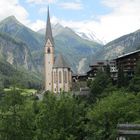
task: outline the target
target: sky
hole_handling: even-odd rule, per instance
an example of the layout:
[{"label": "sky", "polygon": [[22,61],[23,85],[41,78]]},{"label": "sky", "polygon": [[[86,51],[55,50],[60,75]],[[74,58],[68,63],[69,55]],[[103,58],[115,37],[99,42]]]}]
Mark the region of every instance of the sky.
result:
[{"label": "sky", "polygon": [[140,29],[140,0],[0,0],[0,20],[2,20],[7,17],[13,15],[22,23],[35,31],[37,31],[40,29],[45,28],[47,15],[47,8],[49,4],[50,9],[51,23],[55,24],[58,23],[63,24],[61,25],[66,26],[82,32],[92,32],[101,40],[105,42],[108,42],[121,36],[135,31],[139,29]]}]

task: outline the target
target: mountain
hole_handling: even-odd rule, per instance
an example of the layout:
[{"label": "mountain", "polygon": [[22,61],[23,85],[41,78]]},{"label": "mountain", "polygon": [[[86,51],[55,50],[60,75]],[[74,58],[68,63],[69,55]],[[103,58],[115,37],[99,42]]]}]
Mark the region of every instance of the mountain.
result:
[{"label": "mountain", "polygon": [[82,38],[90,41],[98,42],[100,44],[104,44],[104,42],[99,39],[96,35],[95,33],[90,30],[86,30],[80,31],[75,30],[75,31],[77,34],[78,35]]},{"label": "mountain", "polygon": [[[63,26],[59,24],[52,26],[55,45],[56,58],[59,53],[63,54],[66,60],[68,61],[72,68],[74,73],[84,73],[89,68],[89,64],[96,59],[110,59],[115,58],[120,55],[124,53],[128,53],[129,52],[134,51],[140,48],[140,30],[130,34],[123,36],[108,43],[104,46],[96,41],[89,41],[88,37],[92,39],[97,38],[91,33],[90,35],[79,33],[79,34],[73,30],[67,27],[63,27]],[[43,69],[43,59],[44,49],[43,49],[45,42],[44,37],[45,30],[40,30],[39,32],[35,32],[28,28],[18,21],[14,16],[11,16],[0,22],[0,59],[6,60],[9,63],[21,68],[29,70],[33,72],[42,73]]]},{"label": "mountain", "polygon": [[[74,72],[83,73],[88,70],[91,57],[95,54],[102,49],[102,45],[96,42],[90,41],[86,39],[84,39],[79,36],[71,29],[67,27],[63,27],[62,25],[58,24],[52,26],[52,30],[54,38],[55,43],[56,55],[59,53],[63,54],[68,61],[69,59],[69,62],[72,67],[74,71]],[[45,29],[42,29],[37,32],[44,34],[45,34]]]},{"label": "mountain", "polygon": [[[96,54],[102,48],[101,45],[95,42],[90,42],[92,41],[85,40],[78,36],[74,31],[67,27],[65,27],[60,33],[55,36],[55,40],[56,52],[61,53],[69,60],[72,67],[74,71],[77,71],[79,73],[85,73],[83,72],[88,69],[85,68],[88,68],[90,59],[92,55]],[[80,63],[84,58],[85,60],[82,66],[81,65]],[[80,67],[82,68],[79,68]]]},{"label": "mountain", "polygon": [[[64,27],[60,24],[58,23],[54,25],[52,23],[52,29],[53,37],[54,37],[64,30]],[[45,35],[45,33],[46,29],[44,28],[40,29],[39,31],[36,31],[40,34]]]},{"label": "mountain", "polygon": [[12,37],[7,34],[3,33],[0,33],[0,59],[1,59],[5,60],[11,64],[16,65],[14,66],[19,67],[27,69],[31,71],[35,71],[35,68],[32,58],[30,51],[27,46],[26,44],[19,40],[16,40]]},{"label": "mountain", "polygon": [[0,32],[5,33],[11,36],[15,39],[21,40],[22,42],[26,43],[31,51],[34,50],[38,50],[42,48],[41,43],[42,45],[43,40],[43,36],[39,34],[38,34],[25,26],[18,21],[14,16],[11,16],[7,18],[0,22]]},{"label": "mountain", "polygon": [[[77,35],[83,39],[94,42],[98,43],[103,45],[105,43],[99,39],[95,33],[90,30],[86,30],[72,29]],[[65,27],[64,28],[61,24],[57,23],[56,25],[52,25],[52,31],[54,36],[55,36],[61,32]],[[45,29],[40,29],[38,32],[38,33],[43,34],[45,34]]]},{"label": "mountain", "polygon": [[20,68],[15,68],[14,66],[7,62],[3,60],[0,60],[0,88],[2,87],[6,87],[13,86],[15,84],[23,88],[41,88],[41,78],[35,74],[31,73],[26,70],[24,70]]},{"label": "mountain", "polygon": [[[59,24],[58,24],[54,26],[53,31],[55,45],[56,55],[59,53],[63,54],[64,56],[69,62],[74,72],[83,72],[86,70],[90,60],[90,57],[102,49],[102,45],[96,42],[86,40],[77,35],[73,30],[67,27],[64,27]],[[31,70],[35,69],[35,71],[39,71],[42,72],[43,64],[43,51],[44,51],[43,47],[45,43],[44,39],[44,35],[33,31],[22,24],[21,24],[15,17],[11,16],[7,18],[0,22],[0,33],[11,38],[16,42],[22,42],[24,47],[27,51],[29,55],[26,59],[27,61],[26,65],[29,65],[29,67],[24,67]],[[6,44],[6,39],[5,42],[2,42],[1,46],[6,46],[6,48],[14,48],[15,43],[10,44],[12,45]],[[21,67],[21,63],[18,61],[22,62],[24,61],[20,57],[16,57],[15,60]],[[5,55],[2,57],[4,57],[8,58],[9,54],[5,51]],[[20,51],[22,45],[18,44],[17,47]],[[22,51],[24,57],[22,58],[25,58],[25,51]],[[13,51],[10,55],[15,56],[15,54]],[[21,54],[17,50],[16,54],[18,55],[18,53]],[[81,61],[84,59],[86,61]],[[32,67],[32,69],[29,68]]]},{"label": "mountain", "polygon": [[[80,36],[73,30],[72,29],[67,27],[63,27],[61,24],[57,23],[56,25],[52,25],[52,30],[55,42],[55,45],[57,54],[60,53],[62,53],[70,63],[74,71],[75,72],[79,73],[83,73],[88,70],[89,66],[92,56],[93,55],[94,55],[102,49],[102,44],[98,43],[96,42],[98,41],[91,41],[88,39],[84,39]],[[45,29],[42,29],[38,31],[38,33],[45,34]]]},{"label": "mountain", "polygon": [[112,41],[106,44],[103,49],[99,54],[97,54],[99,59],[110,59],[118,57],[120,55],[134,51],[138,49],[140,49],[140,30],[138,30],[134,32],[123,36]]},{"label": "mountain", "polygon": [[[42,50],[43,46],[44,38],[44,36],[37,33],[28,28],[19,22],[14,16],[11,16],[7,18],[0,22],[0,31],[1,37],[3,40],[0,44],[0,52],[1,56],[11,64],[19,66],[31,71],[35,71],[37,72],[41,71],[40,68],[40,66],[38,67],[37,63],[39,63],[37,59],[37,61],[34,61],[38,58],[34,58],[34,53],[38,51]],[[8,50],[10,51],[7,51]]]}]

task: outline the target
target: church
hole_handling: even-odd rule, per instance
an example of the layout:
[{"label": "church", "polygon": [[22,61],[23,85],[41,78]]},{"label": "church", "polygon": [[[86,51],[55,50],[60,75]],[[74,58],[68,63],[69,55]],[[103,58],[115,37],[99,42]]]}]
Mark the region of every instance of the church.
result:
[{"label": "church", "polygon": [[72,71],[70,67],[65,60],[62,54],[61,55],[60,53],[58,57],[55,57],[55,46],[52,34],[51,24],[50,21],[49,9],[48,7],[48,12],[46,28],[45,42],[44,53],[44,73],[45,87],[45,91],[49,91],[54,93],[67,92],[71,90],[72,86]]}]

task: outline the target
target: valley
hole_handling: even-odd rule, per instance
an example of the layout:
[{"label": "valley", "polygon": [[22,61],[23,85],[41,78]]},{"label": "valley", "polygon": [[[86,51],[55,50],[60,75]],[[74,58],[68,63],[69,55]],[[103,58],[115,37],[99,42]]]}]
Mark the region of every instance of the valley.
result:
[{"label": "valley", "polygon": [[[61,0],[1,0],[0,5],[1,6],[0,13],[0,140],[140,140],[140,30],[139,17],[140,0],[98,0],[93,1],[75,0],[71,1]],[[111,42],[104,43],[108,40]]]}]

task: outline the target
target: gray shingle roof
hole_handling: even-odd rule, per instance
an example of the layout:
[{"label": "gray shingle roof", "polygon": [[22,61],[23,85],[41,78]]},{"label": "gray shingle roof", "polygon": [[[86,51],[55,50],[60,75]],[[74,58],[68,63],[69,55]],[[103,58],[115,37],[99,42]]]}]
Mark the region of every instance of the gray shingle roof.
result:
[{"label": "gray shingle roof", "polygon": [[70,68],[70,67],[65,60],[61,54],[57,57],[59,58],[56,58],[53,68]]},{"label": "gray shingle roof", "polygon": [[127,56],[140,52],[140,49],[132,52],[131,52],[121,55],[116,58],[117,59]]},{"label": "gray shingle roof", "polygon": [[46,37],[45,38],[47,42],[48,38],[54,46],[54,43],[53,39],[51,26],[50,19],[49,10],[49,6],[48,8],[48,14],[47,18],[46,31]]}]

